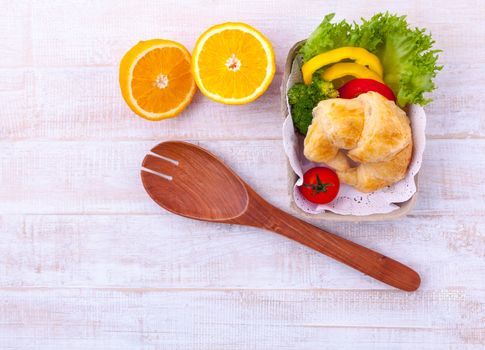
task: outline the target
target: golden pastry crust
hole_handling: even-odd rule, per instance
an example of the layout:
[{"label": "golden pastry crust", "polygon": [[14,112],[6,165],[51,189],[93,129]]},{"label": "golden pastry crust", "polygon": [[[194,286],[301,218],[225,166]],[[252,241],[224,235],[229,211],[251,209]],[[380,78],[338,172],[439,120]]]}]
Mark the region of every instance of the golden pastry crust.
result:
[{"label": "golden pastry crust", "polygon": [[315,114],[321,116],[318,121],[327,137],[335,147],[346,150],[350,150],[356,147],[364,127],[364,113],[362,101],[357,99],[348,100],[340,99],[331,99],[318,104],[314,111]]},{"label": "golden pastry crust", "polygon": [[319,118],[314,117],[304,141],[304,154],[306,158],[314,162],[325,163],[334,169],[344,171],[350,167],[348,159],[339,149],[350,149],[356,146],[364,125],[364,116],[361,102],[357,100],[329,99],[320,102],[312,113]]},{"label": "golden pastry crust", "polygon": [[304,141],[304,154],[306,158],[312,161],[317,162],[327,162],[333,159],[337,154],[339,150],[328,138],[324,131],[324,128],[320,119],[316,120],[314,118],[312,123],[308,129],[307,135]]},{"label": "golden pastry crust", "polygon": [[380,162],[370,163],[364,163],[356,167],[341,171],[336,170],[340,180],[341,181],[354,187],[358,190],[365,193],[375,191],[384,187],[389,186],[399,181],[405,177],[412,154],[413,145],[411,143],[389,160]]},{"label": "golden pastry crust", "polygon": [[356,97],[362,102],[365,116],[365,123],[356,147],[349,151],[348,155],[352,160],[363,163],[366,162],[378,162],[390,159],[410,143],[412,139],[411,132],[410,123],[404,111],[399,108],[393,101],[388,100],[377,92],[369,92]]},{"label": "golden pastry crust", "polygon": [[[313,112],[314,117],[304,142],[304,153],[307,159],[315,162],[324,163],[336,170],[342,182],[353,186],[363,192],[371,192],[392,184],[405,177],[412,155],[412,137],[409,119],[404,112],[393,102],[374,92],[369,92],[352,99],[332,99],[321,101]],[[360,163],[357,167],[352,167],[349,158],[355,162]],[[344,151],[348,150],[347,156]]]}]

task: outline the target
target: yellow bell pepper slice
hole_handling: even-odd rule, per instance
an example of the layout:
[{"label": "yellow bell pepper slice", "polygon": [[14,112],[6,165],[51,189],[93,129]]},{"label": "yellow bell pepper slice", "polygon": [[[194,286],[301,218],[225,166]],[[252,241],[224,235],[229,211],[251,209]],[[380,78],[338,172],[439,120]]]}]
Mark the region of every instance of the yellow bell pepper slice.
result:
[{"label": "yellow bell pepper slice", "polygon": [[357,47],[342,47],[317,55],[311,59],[302,66],[302,72],[304,83],[308,85],[311,83],[313,73],[320,68],[330,64],[339,62],[345,59],[350,59],[355,61],[355,63],[368,67],[382,78],[383,72],[383,67],[378,57],[363,48]]},{"label": "yellow bell pepper slice", "polygon": [[345,76],[352,76],[358,78],[368,79],[372,79],[382,83],[384,83],[381,77],[375,72],[360,64],[354,63],[337,63],[326,69],[322,74],[322,78],[327,81],[332,81],[336,79],[341,78]]}]

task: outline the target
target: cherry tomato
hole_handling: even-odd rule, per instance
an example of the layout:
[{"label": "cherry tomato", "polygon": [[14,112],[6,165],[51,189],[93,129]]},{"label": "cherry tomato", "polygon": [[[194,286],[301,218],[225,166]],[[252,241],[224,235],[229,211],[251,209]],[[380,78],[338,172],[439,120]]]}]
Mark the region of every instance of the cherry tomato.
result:
[{"label": "cherry tomato", "polygon": [[298,188],[305,198],[313,203],[322,204],[328,203],[335,199],[339,191],[340,183],[337,174],[331,169],[323,167],[316,167],[309,170],[304,174],[303,185]]},{"label": "cherry tomato", "polygon": [[382,95],[388,99],[396,102],[396,98],[392,90],[386,85],[372,79],[352,79],[340,88],[339,89],[339,94],[341,98],[350,99],[354,98],[363,93],[374,91]]}]

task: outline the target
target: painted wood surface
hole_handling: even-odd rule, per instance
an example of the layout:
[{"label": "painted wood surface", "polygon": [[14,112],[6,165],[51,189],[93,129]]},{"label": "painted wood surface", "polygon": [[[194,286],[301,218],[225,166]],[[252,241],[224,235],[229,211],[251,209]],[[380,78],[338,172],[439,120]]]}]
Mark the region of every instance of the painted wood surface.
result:
[{"label": "painted wood surface", "polygon": [[[0,0],[0,239],[0,349],[246,349],[483,349],[485,345],[485,140],[485,25],[485,4],[481,0],[451,1],[252,1],[12,1]],[[156,206],[142,189],[138,171],[143,156],[155,143],[172,138],[197,142],[220,156],[272,204],[289,211],[285,158],[282,148],[279,85],[287,49],[310,32],[327,12],[336,12],[338,18],[357,19],[384,9],[408,15],[410,23],[432,30],[444,69],[437,79],[438,89],[426,109],[428,142],[420,178],[420,191],[417,206],[406,219],[377,223],[313,223],[404,262],[419,271],[424,281],[419,291],[411,294],[391,289],[302,246],[258,229],[193,221],[171,215]],[[117,65],[124,52],[139,40],[157,37],[179,40],[191,50],[198,36],[207,26],[226,21],[243,21],[258,27],[274,44],[278,71],[270,88],[257,102],[244,106],[220,106],[197,93],[187,111],[177,119],[153,123],[134,117],[122,100],[117,86]]]}]

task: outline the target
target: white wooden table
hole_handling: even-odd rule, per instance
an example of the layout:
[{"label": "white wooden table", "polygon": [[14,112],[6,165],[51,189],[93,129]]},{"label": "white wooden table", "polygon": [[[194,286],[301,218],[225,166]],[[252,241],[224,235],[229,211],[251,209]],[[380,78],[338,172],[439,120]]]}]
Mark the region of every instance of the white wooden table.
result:
[{"label": "white wooden table", "polygon": [[[180,349],[199,350],[304,349],[485,349],[485,5],[484,1],[363,1],[141,1],[18,1],[0,0],[0,349]],[[171,215],[154,204],[144,192],[139,177],[140,161],[149,148],[162,140],[177,139],[196,141],[224,158],[259,192],[277,206],[289,210],[279,108],[279,88],[285,55],[294,42],[306,37],[327,12],[337,12],[337,18],[357,19],[385,9],[407,15],[411,24],[431,29],[445,67],[439,76],[433,103],[428,106],[428,143],[420,180],[421,189],[417,206],[408,217],[392,222],[352,224],[316,223],[343,236],[392,256],[416,268],[422,274],[422,287],[414,294],[392,289],[286,239],[255,229],[198,222]],[[178,40],[191,49],[203,29],[224,21],[244,21],[260,29],[274,44],[278,68],[273,84],[263,97],[247,106],[224,106],[197,94],[187,111],[177,119],[156,123],[134,117],[119,95],[117,65],[124,52],[139,40],[159,37]]]}]

